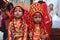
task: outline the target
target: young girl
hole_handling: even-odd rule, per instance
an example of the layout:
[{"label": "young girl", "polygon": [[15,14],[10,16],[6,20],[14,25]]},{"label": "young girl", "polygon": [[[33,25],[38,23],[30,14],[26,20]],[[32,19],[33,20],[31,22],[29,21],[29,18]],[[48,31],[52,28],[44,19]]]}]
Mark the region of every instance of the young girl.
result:
[{"label": "young girl", "polygon": [[16,6],[13,10],[11,14],[11,22],[9,23],[8,32],[8,40],[27,40],[28,30],[28,26],[26,20],[26,15],[28,12],[28,11],[24,9],[22,5],[18,5],[20,6]]},{"label": "young girl", "polygon": [[45,26],[43,22],[44,21],[43,18],[44,18],[43,13],[44,13],[42,8],[41,8],[39,3],[35,3],[31,5],[30,8],[30,17],[31,15],[30,20],[30,24],[33,26],[30,26],[29,34],[29,38],[31,39],[28,40],[48,40],[48,33]]}]

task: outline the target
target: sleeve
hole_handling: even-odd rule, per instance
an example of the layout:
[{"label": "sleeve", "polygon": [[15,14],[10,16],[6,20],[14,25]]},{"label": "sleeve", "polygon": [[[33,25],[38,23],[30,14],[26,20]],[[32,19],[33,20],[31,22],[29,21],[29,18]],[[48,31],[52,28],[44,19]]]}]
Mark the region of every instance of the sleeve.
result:
[{"label": "sleeve", "polygon": [[25,23],[25,27],[23,32],[24,34],[23,40],[27,40],[28,32],[28,28],[26,24]]},{"label": "sleeve", "polygon": [[12,40],[12,27],[11,29],[12,24],[10,23],[8,27],[8,40]]},{"label": "sleeve", "polygon": [[45,28],[41,28],[41,39],[43,40],[47,40],[49,36],[47,30]]}]

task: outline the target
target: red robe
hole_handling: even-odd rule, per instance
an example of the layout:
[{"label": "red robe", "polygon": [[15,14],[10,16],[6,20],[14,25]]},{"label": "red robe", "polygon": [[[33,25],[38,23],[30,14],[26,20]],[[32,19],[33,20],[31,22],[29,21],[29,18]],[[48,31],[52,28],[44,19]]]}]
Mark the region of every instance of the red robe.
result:
[{"label": "red robe", "polygon": [[[46,37],[48,36],[47,40],[49,40],[50,28],[51,28],[51,25],[50,24],[48,25],[48,23],[50,23],[50,17],[47,10],[47,5],[45,3],[39,4],[39,3],[34,3],[30,6],[30,13],[31,15],[30,15],[31,17],[30,18],[31,20],[30,21],[32,22],[30,23],[32,25],[31,28],[33,27],[33,37],[32,38],[33,38],[33,40],[43,40],[43,39],[41,39],[42,36],[41,36],[41,33],[40,34],[41,30],[39,30],[43,28],[46,29],[44,30],[44,35],[48,35]],[[41,13],[42,16],[42,21],[41,22],[42,24],[40,24],[39,28],[37,28],[37,26],[36,27],[34,21],[33,21],[33,15],[34,13],[39,12]],[[49,22],[47,22],[48,20]],[[32,29],[30,29],[31,31]],[[40,32],[37,31],[40,31]],[[41,28],[41,27],[43,27]],[[35,39],[35,38],[37,38]],[[32,19],[31,18],[32,18]],[[47,22],[47,23],[46,22]]]},{"label": "red robe", "polygon": [[[19,6],[24,10],[24,14],[21,21],[19,18],[18,20],[14,19],[14,14],[14,10],[11,10],[10,13],[10,21],[8,29],[8,40],[14,40],[12,39],[17,40],[28,40],[27,36],[28,34],[28,28],[27,17],[28,13],[29,13],[27,9],[23,8],[25,6],[21,5],[16,5]],[[14,20],[14,23],[13,21]],[[12,27],[13,27],[13,28],[12,29]]]},{"label": "red robe", "polygon": [[[40,25],[35,25],[35,23],[30,31],[29,29],[29,40],[48,40],[49,36],[49,35],[46,29],[43,24],[43,23]],[[46,37],[45,39],[43,38]]]},{"label": "red robe", "polygon": [[[21,24],[21,22],[18,18],[18,20],[14,19],[10,22],[8,30],[8,40],[14,40],[12,39],[19,40],[27,40],[27,39],[28,30],[27,32],[28,28],[27,24],[23,23],[25,22],[23,20]],[[20,26],[21,26],[21,27],[20,28]]]},{"label": "red robe", "polygon": [[47,29],[47,30],[49,34],[50,35],[52,27],[52,20],[51,16],[50,16],[48,11],[49,11],[46,3],[45,2],[41,4],[42,9],[43,7],[44,13],[44,20],[43,20]]}]

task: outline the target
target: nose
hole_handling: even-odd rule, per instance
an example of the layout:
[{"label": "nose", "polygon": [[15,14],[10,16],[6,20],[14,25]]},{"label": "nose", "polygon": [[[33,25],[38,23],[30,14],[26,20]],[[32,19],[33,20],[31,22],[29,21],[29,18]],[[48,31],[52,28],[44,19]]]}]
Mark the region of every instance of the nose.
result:
[{"label": "nose", "polygon": [[38,18],[36,19],[40,19],[42,18]]}]

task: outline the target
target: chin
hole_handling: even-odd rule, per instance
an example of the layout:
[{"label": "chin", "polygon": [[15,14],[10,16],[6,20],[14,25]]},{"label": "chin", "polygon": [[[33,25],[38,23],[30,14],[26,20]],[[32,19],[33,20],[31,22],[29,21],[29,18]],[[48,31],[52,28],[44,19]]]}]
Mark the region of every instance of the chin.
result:
[{"label": "chin", "polygon": [[16,16],[18,18],[21,16]]},{"label": "chin", "polygon": [[35,24],[40,24],[40,22],[35,22]]}]

